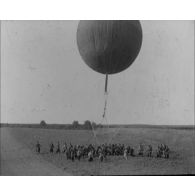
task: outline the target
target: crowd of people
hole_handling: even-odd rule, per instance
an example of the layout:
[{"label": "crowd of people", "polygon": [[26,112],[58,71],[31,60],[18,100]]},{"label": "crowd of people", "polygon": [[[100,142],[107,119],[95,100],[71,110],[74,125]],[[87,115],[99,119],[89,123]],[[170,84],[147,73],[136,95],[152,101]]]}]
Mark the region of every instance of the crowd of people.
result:
[{"label": "crowd of people", "polygon": [[[136,152],[133,146],[126,146],[123,144],[101,144],[97,146],[92,144],[80,145],[73,145],[70,143],[69,145],[65,142],[62,147],[61,147],[59,142],[58,141],[56,148],[52,142],[49,147],[49,152],[52,153],[64,153],[66,156],[67,160],[72,160],[72,161],[76,160],[80,161],[81,159],[85,159],[87,158],[89,162],[93,162],[94,158],[98,158],[101,162],[105,160],[108,156],[123,156],[125,160],[127,160],[129,156],[145,156],[152,157],[156,156],[158,158],[169,158],[169,154],[170,150],[168,146],[164,144],[159,144],[156,151],[154,151],[152,145],[150,145],[144,146],[143,144],[139,144],[138,150]],[[36,146],[36,152],[39,153],[41,152],[41,145],[38,140]]]}]

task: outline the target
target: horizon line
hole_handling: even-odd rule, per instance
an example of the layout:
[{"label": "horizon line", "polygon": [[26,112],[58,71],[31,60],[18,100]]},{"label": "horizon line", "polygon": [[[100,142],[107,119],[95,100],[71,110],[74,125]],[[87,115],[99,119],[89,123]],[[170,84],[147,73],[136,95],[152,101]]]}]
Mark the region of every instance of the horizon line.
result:
[{"label": "horizon line", "polygon": [[[179,126],[177,127],[182,126],[190,126],[195,127],[195,124],[180,124],[182,125],[174,124],[157,124],[141,123],[132,123],[126,124],[114,123],[110,123],[107,125],[115,125],[130,126]],[[0,123],[0,125],[40,125],[40,123],[8,123],[2,122],[4,123]],[[46,125],[72,125],[72,123],[46,123]],[[85,123],[79,123],[79,125],[83,125]],[[98,124],[102,124],[100,123],[95,123]],[[94,121],[90,121],[91,123]]]}]

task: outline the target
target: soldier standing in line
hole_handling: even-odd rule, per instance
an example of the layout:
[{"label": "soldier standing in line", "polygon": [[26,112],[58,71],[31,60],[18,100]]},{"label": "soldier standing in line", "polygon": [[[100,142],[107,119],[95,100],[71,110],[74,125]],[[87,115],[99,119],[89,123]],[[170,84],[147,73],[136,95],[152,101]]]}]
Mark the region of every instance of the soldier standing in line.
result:
[{"label": "soldier standing in line", "polygon": [[60,143],[58,142],[56,153],[60,153],[61,152],[60,149]]},{"label": "soldier standing in line", "polygon": [[40,153],[41,147],[40,143],[38,142],[40,141],[37,141],[36,148],[36,152],[39,153]]},{"label": "soldier standing in line", "polygon": [[53,153],[54,151],[54,146],[53,141],[50,146],[50,153]]},{"label": "soldier standing in line", "polygon": [[152,157],[152,146],[150,145],[148,145],[148,157]]}]

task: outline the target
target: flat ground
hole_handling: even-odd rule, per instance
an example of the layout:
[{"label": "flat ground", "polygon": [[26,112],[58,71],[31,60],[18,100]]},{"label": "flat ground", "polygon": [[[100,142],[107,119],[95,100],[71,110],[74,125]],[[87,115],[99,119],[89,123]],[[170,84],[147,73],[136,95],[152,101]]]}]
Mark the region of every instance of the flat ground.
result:
[{"label": "flat ground", "polygon": [[[127,161],[122,158],[124,157],[109,157],[105,162],[101,163],[97,160],[90,162],[83,158],[79,163],[78,161],[72,162],[66,159],[65,154],[49,154],[49,145],[52,141],[56,145],[59,140],[61,144],[65,141],[69,144],[70,141],[73,144],[86,144],[95,142],[92,131],[86,130],[52,130],[44,129],[22,128],[13,128],[3,127],[1,130],[1,175],[178,175],[195,174],[195,134],[193,129],[180,129],[146,128],[124,128],[113,132],[113,128],[108,134],[104,136],[104,141],[109,141],[112,143],[124,143],[134,147],[136,151],[138,146],[141,142],[146,145],[151,144],[155,150],[158,144],[163,143],[167,144],[171,148],[170,159],[164,159],[144,157],[129,157]],[[35,147],[37,140],[39,140],[42,146],[41,150],[41,154],[36,154]]]}]

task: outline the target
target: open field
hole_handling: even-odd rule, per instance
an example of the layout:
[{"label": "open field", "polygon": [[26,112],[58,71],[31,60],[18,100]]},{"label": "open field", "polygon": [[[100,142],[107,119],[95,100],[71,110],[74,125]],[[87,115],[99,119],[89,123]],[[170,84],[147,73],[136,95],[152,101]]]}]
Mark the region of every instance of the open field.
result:
[{"label": "open field", "polygon": [[[69,145],[69,141],[73,144],[86,144],[95,142],[92,131],[88,130],[55,130],[49,129],[1,127],[1,174],[4,175],[178,175],[195,174],[195,136],[194,129],[183,129],[146,128],[140,127],[123,128],[114,132],[118,132],[113,137],[109,135],[105,135],[105,139],[112,137],[111,143],[123,143],[132,146],[137,150],[138,144],[142,142],[144,145],[151,144],[155,150],[157,145],[161,143],[167,144],[171,150],[170,157],[169,159],[164,159],[144,157],[130,157],[126,162],[122,156],[118,157],[109,157],[105,162],[99,163],[97,159],[93,162],[88,162],[85,158],[84,160],[72,162],[67,160],[64,154],[49,154],[49,145],[52,141],[56,144],[58,140],[62,144],[65,140]],[[35,153],[35,145],[37,140],[39,140],[42,146],[40,155]],[[113,132],[113,129],[109,132]]]}]

